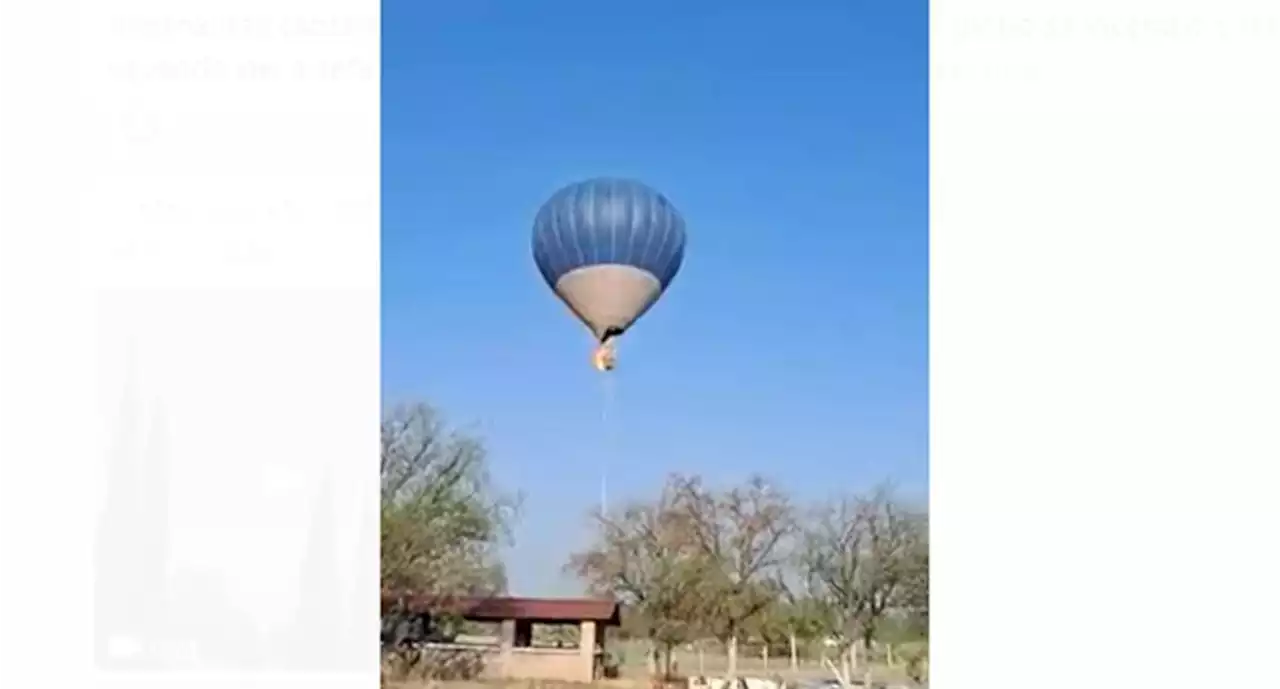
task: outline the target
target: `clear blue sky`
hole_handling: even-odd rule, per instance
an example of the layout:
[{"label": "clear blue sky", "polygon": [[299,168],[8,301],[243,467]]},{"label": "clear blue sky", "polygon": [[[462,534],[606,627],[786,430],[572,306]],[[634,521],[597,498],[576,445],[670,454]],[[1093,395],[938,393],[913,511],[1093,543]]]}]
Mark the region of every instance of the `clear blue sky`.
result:
[{"label": "clear blue sky", "polygon": [[[696,472],[719,484],[761,472],[779,479],[805,500],[890,479],[921,494],[927,486],[928,11],[923,0],[862,0],[650,2],[514,2],[387,0],[383,3],[382,126],[382,378],[386,400],[422,398],[488,439],[495,481],[526,496],[525,510],[507,561],[516,594],[573,595],[580,587],[559,573],[567,554],[586,540],[585,512],[598,501],[600,457],[609,458],[610,500],[653,492],[670,471]],[[602,385],[588,363],[592,340],[544,285],[531,259],[530,232],[538,205],[564,183],[598,175],[636,177],[666,194],[685,217],[689,236],[685,264],[664,298],[620,341],[612,441],[601,419]]]}]

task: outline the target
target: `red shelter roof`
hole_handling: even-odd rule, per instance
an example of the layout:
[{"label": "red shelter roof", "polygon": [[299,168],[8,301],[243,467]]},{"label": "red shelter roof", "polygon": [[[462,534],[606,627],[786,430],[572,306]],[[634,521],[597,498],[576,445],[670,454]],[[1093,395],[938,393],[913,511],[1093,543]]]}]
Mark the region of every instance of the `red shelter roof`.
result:
[{"label": "red shelter roof", "polygon": [[473,621],[499,621],[509,619],[551,623],[564,622],[593,621],[610,626],[620,625],[620,606],[616,601],[605,599],[579,598],[539,598],[505,597],[449,599],[408,594],[383,593],[382,608],[385,612],[400,603],[409,611],[419,613],[442,612],[456,614]]}]

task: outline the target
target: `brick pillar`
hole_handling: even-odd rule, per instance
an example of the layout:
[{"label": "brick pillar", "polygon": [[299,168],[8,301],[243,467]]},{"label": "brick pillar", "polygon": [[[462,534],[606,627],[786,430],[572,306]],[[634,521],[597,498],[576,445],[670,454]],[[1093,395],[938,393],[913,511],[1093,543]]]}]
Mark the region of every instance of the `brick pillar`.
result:
[{"label": "brick pillar", "polygon": [[580,631],[579,650],[581,670],[583,674],[581,681],[590,682],[595,679],[595,657],[597,631],[595,622],[590,620],[580,621]]},{"label": "brick pillar", "polygon": [[500,650],[499,655],[499,666],[495,675],[501,678],[509,678],[513,663],[513,649],[515,637],[515,621],[508,619],[501,622],[499,637]]}]

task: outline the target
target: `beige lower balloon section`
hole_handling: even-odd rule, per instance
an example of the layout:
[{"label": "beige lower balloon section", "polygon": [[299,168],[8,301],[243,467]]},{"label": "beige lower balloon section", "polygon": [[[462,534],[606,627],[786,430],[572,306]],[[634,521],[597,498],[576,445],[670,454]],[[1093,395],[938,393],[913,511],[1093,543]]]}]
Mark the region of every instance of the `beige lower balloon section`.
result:
[{"label": "beige lower balloon section", "polygon": [[626,329],[656,301],[662,291],[660,282],[649,272],[628,265],[614,264],[599,264],[575,269],[562,276],[555,284],[555,292],[599,340],[611,328]]}]

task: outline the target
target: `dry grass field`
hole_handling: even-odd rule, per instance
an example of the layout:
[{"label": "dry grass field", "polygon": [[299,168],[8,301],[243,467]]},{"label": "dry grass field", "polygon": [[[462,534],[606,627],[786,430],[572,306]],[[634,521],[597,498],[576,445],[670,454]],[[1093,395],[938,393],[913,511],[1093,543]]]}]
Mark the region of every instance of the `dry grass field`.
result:
[{"label": "dry grass field", "polygon": [[[620,661],[620,678],[599,681],[588,684],[557,681],[525,680],[421,681],[388,682],[385,686],[391,689],[530,689],[652,689],[655,685],[650,676],[642,644],[614,644],[610,650]],[[823,665],[819,659],[802,659],[793,670],[787,657],[774,657],[767,659],[744,652],[737,660],[738,676],[769,678],[791,684],[808,680],[826,680],[835,678]],[[675,652],[673,659],[673,679],[665,685],[673,689],[686,689],[686,677],[699,675],[723,677],[727,669],[727,657],[721,653],[704,652],[700,657],[696,651],[681,649]],[[906,659],[925,650],[922,644],[902,644],[893,663],[888,663],[884,657],[875,658],[870,667],[873,684],[891,687],[915,687],[909,676]],[[862,681],[864,668],[855,675],[855,680]]]},{"label": "dry grass field", "polygon": [[[688,686],[685,679],[678,679],[659,685],[647,679],[633,678],[622,678],[610,680],[601,680],[591,683],[578,683],[542,680],[445,681],[425,681],[419,680],[398,682],[390,681],[383,686],[387,689],[653,689],[657,686],[661,686],[665,689],[684,689]],[[889,677],[876,677],[873,681],[876,686],[894,689],[901,687],[916,687],[909,680]]]}]

